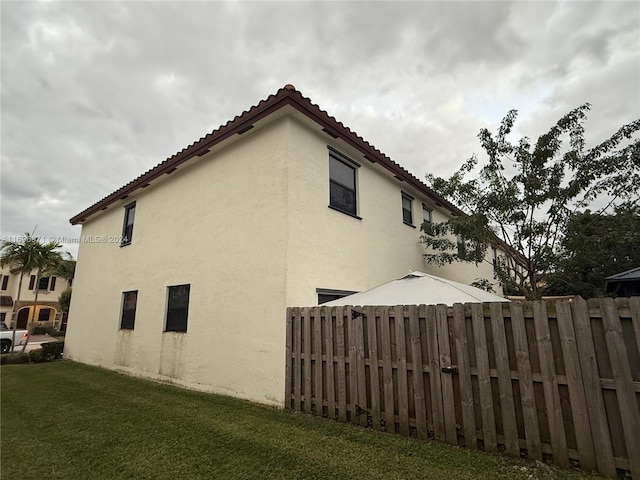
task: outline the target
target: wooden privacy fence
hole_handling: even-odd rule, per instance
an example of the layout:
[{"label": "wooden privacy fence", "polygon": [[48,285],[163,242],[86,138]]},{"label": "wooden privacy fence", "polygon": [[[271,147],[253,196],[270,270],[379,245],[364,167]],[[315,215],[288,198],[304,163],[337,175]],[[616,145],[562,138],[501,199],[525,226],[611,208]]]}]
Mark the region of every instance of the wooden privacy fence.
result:
[{"label": "wooden privacy fence", "polygon": [[571,463],[614,479],[618,470],[630,471],[633,477],[640,480],[640,298],[572,300],[446,305],[287,308],[286,407],[401,435],[435,439],[488,452],[502,451],[511,455],[551,461],[566,468]]}]

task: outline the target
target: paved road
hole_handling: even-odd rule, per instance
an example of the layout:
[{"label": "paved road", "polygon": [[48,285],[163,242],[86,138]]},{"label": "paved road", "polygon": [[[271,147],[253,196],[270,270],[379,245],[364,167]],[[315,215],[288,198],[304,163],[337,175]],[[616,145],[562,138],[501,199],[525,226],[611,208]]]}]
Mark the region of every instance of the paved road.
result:
[{"label": "paved road", "polygon": [[[40,348],[42,343],[52,342],[57,340],[56,339],[47,335],[32,335],[30,338],[25,351],[28,352],[32,350]],[[22,346],[17,346],[16,349],[17,350],[22,348]]]}]

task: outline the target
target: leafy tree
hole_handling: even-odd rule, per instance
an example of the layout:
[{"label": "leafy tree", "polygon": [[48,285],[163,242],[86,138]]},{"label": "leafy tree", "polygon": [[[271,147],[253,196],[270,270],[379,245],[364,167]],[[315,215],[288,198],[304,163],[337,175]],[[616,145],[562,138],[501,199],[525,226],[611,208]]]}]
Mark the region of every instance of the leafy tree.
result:
[{"label": "leafy tree", "polygon": [[[4,240],[0,245],[0,265],[4,266],[9,265],[12,270],[18,270],[20,273],[20,279],[17,297],[14,303],[14,308],[12,314],[13,319],[12,334],[12,352],[15,345],[15,336],[17,325],[16,308],[20,299],[23,279],[24,275],[29,273],[35,269],[37,270],[36,288],[40,278],[43,273],[53,269],[59,264],[62,259],[60,252],[55,251],[62,246],[56,242],[51,242],[44,244],[37,238],[26,232],[24,236],[15,241]],[[37,304],[37,289],[34,304],[34,314]],[[23,350],[27,347],[24,345]]]},{"label": "leafy tree", "polygon": [[61,309],[64,313],[68,313],[71,299],[72,292],[72,288],[68,287],[67,289],[62,292],[58,299],[58,303],[60,304]]},{"label": "leafy tree", "polygon": [[629,205],[638,204],[640,187],[640,139],[632,137],[640,130],[640,119],[622,127],[608,139],[592,148],[586,149],[583,124],[590,106],[585,104],[568,113],[534,143],[525,137],[513,144],[509,139],[517,114],[513,109],[504,118],[496,135],[483,128],[478,136],[488,159],[478,171],[478,158],[474,154],[448,179],[427,175],[427,181],[436,192],[463,208],[469,215],[456,216],[445,222],[423,225],[422,241],[427,249],[426,262],[439,265],[460,261],[486,262],[488,247],[499,243],[504,254],[494,262],[495,277],[499,280],[506,292],[523,294],[528,298],[538,298],[543,294],[548,275],[556,268],[560,259],[560,247],[566,226],[574,211],[587,206],[600,197],[607,196],[609,206],[624,203]]},{"label": "leafy tree", "polygon": [[66,259],[65,257],[55,271],[56,276],[63,278],[67,281],[71,288],[73,280],[75,273],[76,261],[72,259],[68,253],[65,253]]},{"label": "leafy tree", "polygon": [[547,294],[566,295],[580,295],[585,298],[605,295],[606,277],[640,266],[640,207],[623,206],[615,208],[615,213],[611,215],[596,213],[589,211],[575,214],[568,223],[561,245],[561,257],[556,270],[549,278],[547,290]]}]

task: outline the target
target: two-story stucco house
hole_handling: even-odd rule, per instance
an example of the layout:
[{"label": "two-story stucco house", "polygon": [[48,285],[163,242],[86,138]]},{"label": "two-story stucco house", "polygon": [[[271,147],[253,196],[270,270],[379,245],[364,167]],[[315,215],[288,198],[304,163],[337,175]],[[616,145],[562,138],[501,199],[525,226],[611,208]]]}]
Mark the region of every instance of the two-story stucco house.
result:
[{"label": "two-story stucco house", "polygon": [[[17,320],[17,328],[23,329],[30,328],[36,325],[46,325],[60,328],[62,321],[62,311],[57,299],[69,286],[68,281],[61,277],[51,276],[38,279],[36,270],[24,275],[22,279],[22,287],[19,289],[20,279],[20,272],[11,269],[10,265],[5,265],[0,271],[0,321],[10,327]],[[36,293],[38,297],[35,309],[34,304]]]},{"label": "two-story stucco house", "polygon": [[72,224],[81,224],[84,241],[80,245],[65,350],[65,357],[152,378],[173,381],[185,386],[282,406],[284,401],[285,343],[285,306],[310,305],[351,292],[365,290],[418,269],[467,284],[477,277],[493,278],[491,263],[478,267],[460,264],[438,268],[424,264],[419,225],[425,220],[439,221],[462,212],[289,85],[70,219]]}]

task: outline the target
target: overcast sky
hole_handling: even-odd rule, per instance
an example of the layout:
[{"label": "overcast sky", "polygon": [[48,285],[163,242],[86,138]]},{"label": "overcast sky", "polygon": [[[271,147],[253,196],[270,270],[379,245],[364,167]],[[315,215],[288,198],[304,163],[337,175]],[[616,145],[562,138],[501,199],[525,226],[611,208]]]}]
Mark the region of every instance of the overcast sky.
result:
[{"label": "overcast sky", "polygon": [[[81,228],[69,226],[69,218],[271,94],[288,83],[421,179],[429,172],[446,177],[473,153],[481,153],[476,134],[484,126],[493,131],[510,108],[520,110],[516,133],[536,138],[567,111],[586,102],[593,104],[586,127],[590,142],[604,140],[622,125],[640,117],[640,2],[634,2],[312,2],[20,2],[2,1],[1,6],[1,233],[4,237],[33,231],[46,237],[79,237]],[[67,243],[66,248],[75,254],[78,247]]]}]

